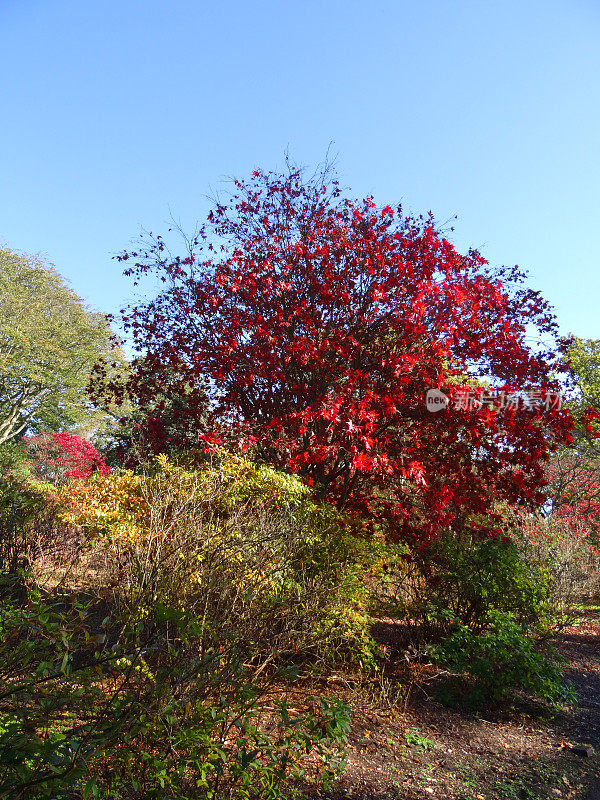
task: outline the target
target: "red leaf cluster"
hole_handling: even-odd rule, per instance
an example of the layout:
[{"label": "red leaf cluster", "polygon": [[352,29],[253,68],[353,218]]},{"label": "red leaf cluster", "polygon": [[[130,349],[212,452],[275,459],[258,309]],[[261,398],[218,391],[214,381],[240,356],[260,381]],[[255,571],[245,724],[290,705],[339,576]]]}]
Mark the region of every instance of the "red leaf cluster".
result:
[{"label": "red leaf cluster", "polygon": [[26,438],[28,449],[34,458],[35,467],[39,476],[56,484],[60,484],[70,479],[88,479],[95,472],[99,472],[104,475],[108,474],[110,470],[103,455],[88,441],[76,435],[65,432],[47,433]]},{"label": "red leaf cluster", "polygon": [[[167,394],[183,397],[180,447],[197,447],[202,437],[234,440],[273,466],[302,475],[320,497],[385,528],[390,536],[427,540],[445,528],[461,528],[489,510],[492,498],[530,507],[543,501],[544,462],[557,443],[567,440],[573,422],[562,409],[477,408],[429,413],[424,399],[432,387],[452,396],[468,383],[520,390],[558,391],[555,349],[547,344],[556,334],[555,320],[544,298],[526,286],[519,268],[492,268],[475,250],[461,255],[428,217],[407,217],[400,207],[379,209],[371,197],[357,202],[343,197],[336,182],[320,175],[308,180],[293,167],[283,175],[255,171],[249,181],[236,181],[232,198],[215,206],[206,226],[190,242],[186,257],[172,257],[161,236],[120,259],[136,263],[126,271],[138,279],[154,271],[166,286],[152,301],[125,310],[124,323],[141,354],[126,390],[140,405]],[[161,450],[161,402],[157,400],[146,431]],[[535,351],[528,342],[537,335],[541,343]],[[123,387],[105,387],[105,391],[123,392]]]}]

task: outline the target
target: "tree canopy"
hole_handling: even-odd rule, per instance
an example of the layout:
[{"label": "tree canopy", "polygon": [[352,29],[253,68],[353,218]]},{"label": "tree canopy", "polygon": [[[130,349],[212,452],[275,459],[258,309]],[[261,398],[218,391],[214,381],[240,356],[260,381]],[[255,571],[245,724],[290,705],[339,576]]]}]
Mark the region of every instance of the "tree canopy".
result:
[{"label": "tree canopy", "polygon": [[0,251],[0,444],[14,439],[26,432],[69,430],[93,431],[99,423],[99,415],[88,400],[87,390],[93,365],[101,358],[114,360],[113,337],[105,316],[88,310],[82,299],[71,289],[54,267],[36,256],[23,255],[3,247]]},{"label": "tree canopy", "polygon": [[[542,398],[559,389],[556,379],[556,323],[547,302],[528,286],[518,268],[492,268],[475,250],[461,255],[436,227],[433,217],[408,217],[400,207],[378,207],[371,196],[359,201],[346,198],[327,170],[310,178],[292,166],[283,175],[255,171],[249,180],[236,180],[231,198],[217,203],[206,224],[189,242],[186,254],[174,257],[159,235],[121,259],[135,263],[125,271],[137,278],[155,271],[166,287],[153,299],[124,311],[124,323],[141,355],[127,386],[98,382],[97,391],[146,401],[150,397],[182,395],[186,424],[179,429],[181,447],[198,448],[202,441],[225,438],[253,449],[259,459],[303,477],[322,498],[385,527],[392,536],[429,538],[446,529],[475,525],[488,530],[490,497],[530,505],[542,502],[544,463],[553,447],[570,436],[570,415],[558,407],[500,406],[493,401],[429,413],[425,400],[430,388],[454,397],[465,383],[502,387],[508,391],[537,390]],[[145,422],[146,435],[158,451],[165,448],[164,403],[157,402]],[[170,430],[178,408],[169,403]],[[537,331],[540,344],[534,350],[529,337]]]},{"label": "tree canopy", "polygon": [[600,523],[600,340],[572,337],[565,358],[567,369],[567,384],[570,390],[567,405],[574,419],[573,441],[558,449],[549,466],[548,473],[549,484],[548,493],[554,511],[592,522],[598,530]]}]

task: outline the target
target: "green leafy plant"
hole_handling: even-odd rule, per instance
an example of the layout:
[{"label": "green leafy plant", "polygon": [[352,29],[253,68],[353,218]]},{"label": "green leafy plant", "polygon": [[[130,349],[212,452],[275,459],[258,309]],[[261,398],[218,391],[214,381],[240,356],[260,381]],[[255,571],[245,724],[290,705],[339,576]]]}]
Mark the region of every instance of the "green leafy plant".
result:
[{"label": "green leafy plant", "polygon": [[479,538],[446,534],[426,548],[421,548],[411,553],[409,562],[397,560],[387,592],[387,597],[396,613],[409,619],[421,628],[422,635],[430,639],[447,631],[449,621],[457,620],[474,631],[482,630],[487,625],[490,612],[498,611],[513,615],[518,623],[543,629],[547,628],[553,618],[552,597],[552,576],[550,566],[543,561],[530,559],[520,540],[514,537]]},{"label": "green leafy plant", "polygon": [[404,736],[406,743],[411,746],[416,746],[429,751],[435,747],[434,743],[429,739],[421,734],[417,729],[413,729],[405,731]]},{"label": "green leafy plant", "polygon": [[[258,680],[252,665],[246,664],[235,638],[221,639],[219,647],[199,649],[204,626],[192,615],[159,605],[152,619],[120,631],[118,641],[109,647],[106,641],[115,635],[115,620],[103,620],[104,634],[90,634],[90,626],[97,623],[92,607],[73,600],[70,607],[30,590],[26,604],[14,601],[10,582],[3,582],[0,613],[0,795],[52,800],[83,791],[83,797],[130,796],[131,790],[149,798],[279,797],[282,783],[292,792],[311,781],[323,785],[342,768],[349,723],[348,709],[336,700],[309,697],[302,711],[289,708],[284,699],[272,703],[266,713],[268,680]],[[271,679],[285,680],[285,670],[280,668]]]},{"label": "green leafy plant", "polygon": [[548,649],[545,654],[538,649],[534,637],[509,613],[491,610],[487,616],[485,629],[476,632],[459,620],[453,620],[450,633],[438,644],[429,647],[429,654],[437,664],[460,676],[469,676],[475,684],[467,696],[468,703],[479,704],[490,700],[499,701],[508,697],[517,689],[523,689],[552,703],[574,699],[573,690],[564,684],[561,673],[556,664],[556,654]]}]

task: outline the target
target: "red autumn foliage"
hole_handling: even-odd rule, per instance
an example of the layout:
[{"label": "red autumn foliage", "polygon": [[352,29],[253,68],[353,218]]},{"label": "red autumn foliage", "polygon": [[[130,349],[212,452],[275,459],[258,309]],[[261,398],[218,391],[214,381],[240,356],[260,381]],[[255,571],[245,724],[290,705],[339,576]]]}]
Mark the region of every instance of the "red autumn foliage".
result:
[{"label": "red autumn foliage", "polygon": [[580,524],[587,529],[589,536],[597,542],[600,537],[600,462],[596,447],[583,447],[579,442],[579,447],[566,449],[557,454],[550,462],[547,469],[548,495],[551,501],[553,515],[562,520]]},{"label": "red autumn foliage", "polygon": [[600,437],[600,413],[590,405],[586,405],[587,398],[582,402],[576,403],[574,409],[574,442],[569,446],[558,450],[548,463],[546,473],[548,498],[551,503],[552,512],[555,517],[577,524],[586,529],[591,540],[598,542],[600,538],[600,449],[597,442]]},{"label": "red autumn foliage", "polygon": [[[148,412],[146,435],[158,451],[172,445],[189,449],[213,438],[233,439],[275,467],[302,475],[319,496],[384,528],[391,536],[427,540],[445,528],[460,530],[490,510],[491,498],[529,507],[543,501],[544,463],[554,446],[569,439],[572,422],[567,410],[518,407],[426,410],[425,395],[432,386],[451,396],[473,378],[511,391],[534,389],[558,392],[556,348],[541,343],[534,352],[529,343],[534,333],[546,343],[557,336],[555,320],[546,302],[525,284],[519,268],[493,268],[474,250],[462,255],[436,228],[432,217],[407,217],[400,208],[378,208],[370,196],[358,202],[345,198],[326,172],[309,180],[292,167],[285,175],[255,171],[249,181],[235,181],[233,196],[210,212],[207,225],[190,242],[186,257],[173,257],[161,237],[153,238],[138,251],[119,257],[136,265],[126,270],[138,280],[154,272],[166,286],[153,300],[124,310],[124,323],[142,357],[137,362],[127,387],[96,382],[95,393],[122,397],[124,392]],[[163,398],[179,397],[183,426],[173,425],[173,404]],[[171,435],[167,444],[162,416],[168,404]]]},{"label": "red autumn foliage", "polygon": [[88,441],[76,435],[65,432],[46,433],[26,439],[29,452],[33,455],[36,471],[40,477],[53,483],[60,484],[71,479],[88,479],[95,472],[99,472],[104,475],[108,474],[110,470],[102,454]]}]

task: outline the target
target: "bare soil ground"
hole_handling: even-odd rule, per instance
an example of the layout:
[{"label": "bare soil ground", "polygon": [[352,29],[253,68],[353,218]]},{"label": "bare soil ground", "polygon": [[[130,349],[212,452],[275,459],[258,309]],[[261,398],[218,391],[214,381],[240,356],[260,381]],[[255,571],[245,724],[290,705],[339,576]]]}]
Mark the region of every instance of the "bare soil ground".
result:
[{"label": "bare soil ground", "polygon": [[[577,707],[552,708],[523,699],[511,707],[476,713],[450,709],[435,700],[435,676],[426,677],[405,704],[401,701],[387,710],[379,703],[361,703],[348,695],[348,687],[337,692],[351,701],[354,708],[347,772],[325,796],[330,800],[397,800],[401,798],[446,798],[454,800],[541,800],[565,798],[600,799],[600,729],[600,607],[583,610],[577,623],[558,634],[553,644],[567,660],[566,675],[575,687],[579,700]],[[378,631],[379,638],[394,648],[394,626],[390,622]],[[393,693],[393,677],[391,673],[389,687]],[[576,749],[580,745],[587,745],[590,749]]]}]

